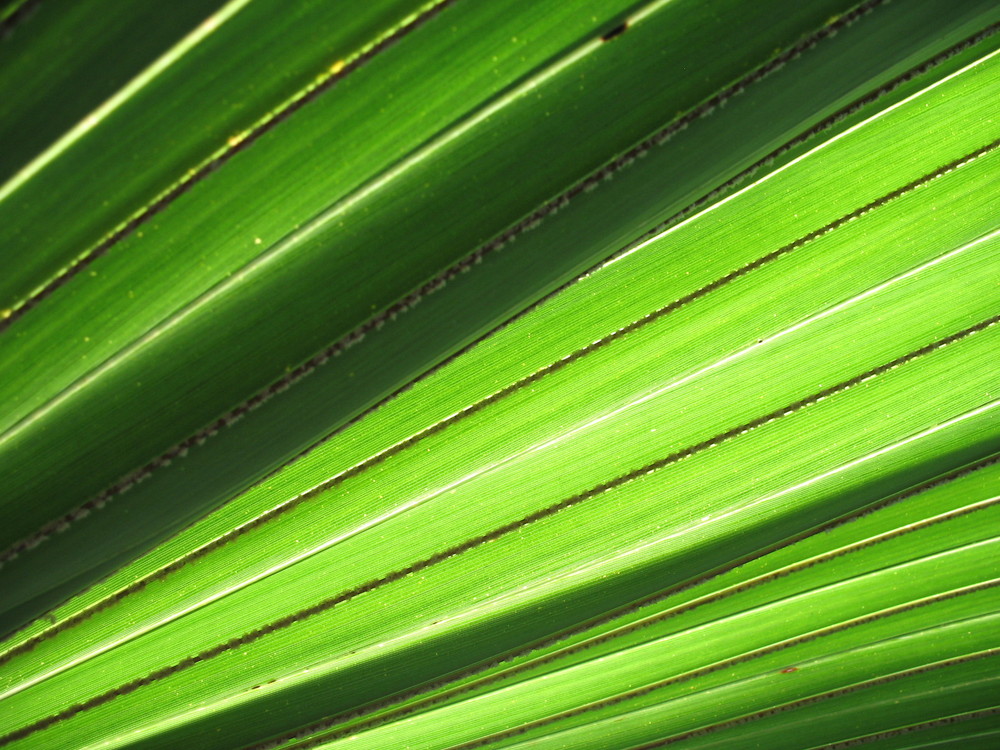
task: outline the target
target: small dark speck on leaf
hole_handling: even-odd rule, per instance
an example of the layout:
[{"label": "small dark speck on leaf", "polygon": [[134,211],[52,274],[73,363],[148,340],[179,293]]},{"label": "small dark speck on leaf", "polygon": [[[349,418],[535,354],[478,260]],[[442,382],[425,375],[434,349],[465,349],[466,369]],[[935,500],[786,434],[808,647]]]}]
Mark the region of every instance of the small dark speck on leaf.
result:
[{"label": "small dark speck on leaf", "polygon": [[780,670],[782,674],[792,673],[797,671],[797,667],[788,667],[781,670]]},{"label": "small dark speck on leaf", "polygon": [[623,34],[628,28],[627,22],[621,24],[618,26],[605,33],[601,38],[603,42],[609,41]]}]

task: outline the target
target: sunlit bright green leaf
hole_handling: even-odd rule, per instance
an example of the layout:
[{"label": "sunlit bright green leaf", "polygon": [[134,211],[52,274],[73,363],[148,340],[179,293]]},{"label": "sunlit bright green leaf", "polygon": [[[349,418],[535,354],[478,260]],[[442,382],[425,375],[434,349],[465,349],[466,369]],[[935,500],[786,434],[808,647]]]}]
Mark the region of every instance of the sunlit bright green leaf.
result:
[{"label": "sunlit bright green leaf", "polygon": [[988,1],[587,0],[577,3],[467,0],[279,3],[269,0],[187,3],[174,9],[49,1],[0,5],[0,139],[0,306],[0,748],[677,748],[992,747],[1000,733],[999,650],[1000,354],[1000,9]]}]

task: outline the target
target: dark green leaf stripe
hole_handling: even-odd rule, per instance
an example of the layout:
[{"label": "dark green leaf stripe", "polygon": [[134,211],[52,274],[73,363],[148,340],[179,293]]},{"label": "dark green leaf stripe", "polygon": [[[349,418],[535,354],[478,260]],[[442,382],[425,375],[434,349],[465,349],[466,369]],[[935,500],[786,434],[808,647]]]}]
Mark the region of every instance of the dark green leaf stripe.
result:
[{"label": "dark green leaf stripe", "polygon": [[[0,126],[0,196],[6,197],[8,188],[48,154],[52,155],[75,134],[87,129],[90,119],[135,86],[146,72],[178,54],[197,39],[211,33],[212,25],[206,19],[227,15],[227,0],[176,0],[168,7],[155,3],[134,3],[127,0],[35,0],[9,3],[1,13],[14,27],[0,48],[0,99],[5,103]],[[19,233],[7,227],[18,222],[7,215],[1,221],[5,255],[0,257],[0,311],[8,309],[13,301],[10,292],[26,266],[48,256],[49,247],[30,246],[35,257],[26,257],[16,243]],[[228,11],[236,3],[245,4],[246,0],[230,0]],[[70,233],[74,228],[64,224],[63,230]]]}]

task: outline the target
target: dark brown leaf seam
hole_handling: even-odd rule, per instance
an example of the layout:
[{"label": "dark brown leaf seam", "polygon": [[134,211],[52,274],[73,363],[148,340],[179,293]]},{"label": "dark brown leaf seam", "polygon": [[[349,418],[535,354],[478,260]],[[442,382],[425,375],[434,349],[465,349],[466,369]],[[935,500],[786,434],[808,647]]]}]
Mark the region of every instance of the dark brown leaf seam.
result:
[{"label": "dark brown leaf seam", "polygon": [[889,0],[871,0],[831,23],[662,129],[635,147],[575,185],[416,290],[392,305],[240,405],[99,494],[94,498],[42,527],[39,531],[7,548],[0,556],[0,565],[35,547],[53,535],[65,531],[73,523],[104,507],[110,499],[126,491],[175,459],[184,457],[190,449],[198,446],[274,396],[284,391],[328,361],[363,340],[366,334],[381,328],[462,273],[468,272],[488,255],[498,251],[524,233],[538,226],[540,222],[568,204],[571,199],[596,187],[654,147],[660,146],[692,122],[709,115],[717,108],[744,91],[746,87],[766,77],[817,44]]},{"label": "dark brown leaf seam", "polygon": [[[303,750],[359,733],[450,701],[455,698],[490,686],[509,681],[512,677],[587,651],[710,604],[716,603],[774,581],[844,556],[867,549],[881,543],[983,510],[998,504],[1000,500],[993,500],[939,515],[773,571],[679,605],[505,670],[373,718],[368,721],[331,732],[285,749]],[[602,615],[597,622],[574,626],[572,632],[531,650],[553,645],[586,629],[606,624],[620,616],[631,614],[731,570],[763,555],[757,553],[756,557],[728,564],[720,571],[679,587],[672,587],[608,615]],[[267,750],[278,747],[295,735],[253,746],[253,750]],[[784,541],[776,549],[788,546],[832,528],[820,528],[792,541]],[[872,513],[872,509],[867,509],[844,519],[838,519],[836,525],[843,525]],[[309,735],[334,727],[330,719],[326,719],[323,726],[298,731]],[[994,457],[988,463],[998,463],[1000,457]],[[493,669],[501,663],[491,663]]]},{"label": "dark brown leaf seam", "polygon": [[0,746],[29,735],[165,678],[225,653],[261,639],[265,636],[332,609],[336,606],[432,567],[442,562],[521,530],[525,527],[654,472],[720,445],[762,426],[790,415],[919,358],[978,333],[1000,322],[1000,314],[956,333],[929,344],[884,364],[703,441],[553,504],[386,575],[366,582],[211,648],[69,707],[0,738]]},{"label": "dark brown leaf seam", "polygon": [[1000,648],[987,650],[941,661],[877,678],[788,703],[741,717],[679,734],[660,740],[633,747],[629,750],[651,750],[734,727],[825,701],[923,674],[1000,655]]},{"label": "dark brown leaf seam", "polygon": [[1000,586],[1000,581],[988,581],[913,601],[797,636],[697,669],[627,691],[606,699],[596,701],[478,739],[447,748],[447,750],[470,750],[487,746],[503,740],[522,735],[532,730],[551,725],[563,720],[624,703],[653,693],[668,687],[687,682],[794,647],[877,621],[952,599]]},{"label": "dark brown leaf seam", "polygon": [[255,529],[285,514],[312,498],[364,472],[461,420],[472,415],[584,357],[763,266],[912,191],[977,158],[989,150],[1000,146],[999,140],[945,165],[922,177],[875,200],[784,246],[741,267],[551,364],[527,376],[379,453],[309,490],[237,527],[186,555],[136,581],[0,655],[0,665],[34,648],[37,644],[77,625],[157,580],[161,580],[192,562],[203,557]]},{"label": "dark brown leaf seam", "polygon": [[867,735],[849,740],[829,744],[814,748],[811,750],[841,750],[908,734],[961,723],[972,720],[994,716],[1000,714],[1000,706],[986,709],[959,714],[885,731]]},{"label": "dark brown leaf seam", "polygon": [[93,248],[75,259],[44,285],[10,310],[0,320],[0,334],[7,330],[12,324],[75,277],[114,246],[129,236],[139,227],[164,210],[182,195],[221,167],[239,152],[247,148],[303,107],[380,54],[422,26],[459,0],[441,0],[440,2],[387,33],[355,57],[332,69],[327,77],[299,92],[281,108],[253,126],[242,136],[230,139],[225,147],[189,171],[179,180],[97,243]]}]

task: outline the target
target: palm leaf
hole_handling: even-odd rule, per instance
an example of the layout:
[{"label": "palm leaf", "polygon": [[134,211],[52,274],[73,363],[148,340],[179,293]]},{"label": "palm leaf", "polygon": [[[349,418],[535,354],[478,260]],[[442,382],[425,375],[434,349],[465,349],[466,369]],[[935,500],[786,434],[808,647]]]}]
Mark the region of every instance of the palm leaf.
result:
[{"label": "palm leaf", "polygon": [[[367,3],[188,2],[178,9],[97,1],[5,5],[0,90],[6,94],[0,211],[2,556],[0,571],[0,747],[550,748],[988,746],[996,741],[997,514],[1000,462],[996,368],[1000,317],[997,204],[1000,11],[990,2],[693,2],[478,3],[473,0]],[[82,13],[103,20],[66,44]]]}]

